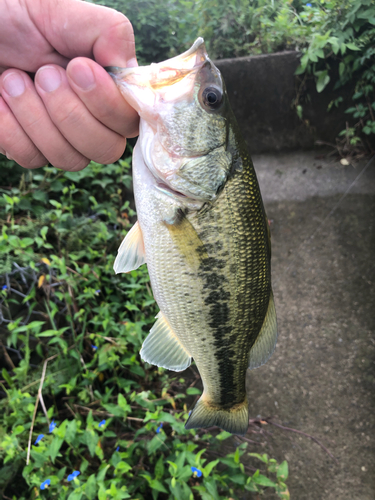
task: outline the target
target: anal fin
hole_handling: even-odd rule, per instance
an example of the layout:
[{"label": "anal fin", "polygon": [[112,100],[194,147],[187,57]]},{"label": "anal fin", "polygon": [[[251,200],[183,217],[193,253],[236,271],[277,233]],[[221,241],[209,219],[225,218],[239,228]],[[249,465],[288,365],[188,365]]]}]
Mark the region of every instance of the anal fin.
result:
[{"label": "anal fin", "polygon": [[149,334],[143,344],[140,354],[143,360],[154,365],[178,372],[187,368],[191,363],[191,356],[173,331],[167,320],[161,311],[156,315],[157,320],[151,329]]},{"label": "anal fin", "polygon": [[276,313],[272,291],[271,290],[268,308],[261,330],[256,340],[249,353],[249,368],[252,369],[259,367],[267,362],[274,350],[277,342],[277,328]]},{"label": "anal fin", "polygon": [[144,245],[142,232],[138,220],[128,233],[120,245],[117,256],[114,263],[114,270],[116,274],[129,272],[138,268],[138,267],[146,262]]}]

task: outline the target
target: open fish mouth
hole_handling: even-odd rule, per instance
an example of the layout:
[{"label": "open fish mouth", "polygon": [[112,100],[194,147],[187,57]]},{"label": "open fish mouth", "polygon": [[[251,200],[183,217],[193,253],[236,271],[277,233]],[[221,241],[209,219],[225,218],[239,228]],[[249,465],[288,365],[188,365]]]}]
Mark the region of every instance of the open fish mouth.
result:
[{"label": "open fish mouth", "polygon": [[181,99],[190,99],[193,93],[197,74],[203,66],[212,64],[207,53],[203,38],[199,37],[187,51],[182,54],[159,63],[153,63],[147,66],[143,66],[127,68],[109,67],[105,68],[112,77],[125,98],[133,108],[137,110],[141,117],[148,119],[156,114],[152,110],[162,103],[168,103],[172,105]]},{"label": "open fish mouth", "polygon": [[206,49],[203,38],[199,37],[189,49],[182,54],[159,63],[153,63],[149,66],[123,68],[112,66],[105,68],[117,83],[124,82],[135,85],[139,87],[150,87],[154,89],[160,89],[161,87],[173,85],[181,80],[193,70],[200,68],[208,59],[208,55]]}]

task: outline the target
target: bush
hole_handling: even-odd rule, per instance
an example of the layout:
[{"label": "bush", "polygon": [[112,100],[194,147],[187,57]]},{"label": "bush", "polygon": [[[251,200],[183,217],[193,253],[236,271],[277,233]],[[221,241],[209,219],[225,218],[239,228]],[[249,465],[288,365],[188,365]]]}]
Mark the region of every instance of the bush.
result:
[{"label": "bush", "polygon": [[264,455],[256,456],[263,462],[261,471],[248,468],[247,442],[236,441],[228,447],[234,451],[226,455],[219,451],[222,441],[231,439],[229,434],[218,429],[186,431],[184,427],[190,405],[201,392],[195,385],[199,378],[191,367],[185,374],[175,374],[140,362],[139,350],[157,312],[145,267],[117,277],[112,270],[116,250],[134,218],[130,194],[130,158],[105,166],[94,163],[81,172],[62,172],[52,167],[26,171],[5,159],[0,165],[0,374],[0,496],[20,500],[49,497],[60,500],[99,499],[201,499],[240,498],[244,491],[259,492],[271,487],[281,499],[290,498],[285,483],[288,473],[286,461],[280,464]]},{"label": "bush", "polygon": [[[372,0],[330,0],[323,2],[314,2],[301,13],[301,17],[310,31],[307,45],[303,50],[303,54],[297,74],[314,75],[317,91],[321,93],[332,79],[334,83],[334,88],[338,89],[349,82],[355,81],[355,90],[352,97],[353,105],[344,112],[353,118],[352,126],[348,126],[339,134],[345,137],[347,152],[354,146],[361,146],[365,149],[372,150],[372,145],[368,139],[374,140],[375,127],[375,7]],[[343,99],[339,96],[330,106],[338,106]],[[338,76],[333,70],[338,64]]]},{"label": "bush", "polygon": [[[121,11],[128,16],[134,27],[138,58],[141,64],[156,62],[178,54],[187,49],[198,36],[204,36],[211,59],[236,57],[287,50],[300,50],[302,55],[297,74],[315,79],[317,91],[322,92],[331,80],[337,89],[354,80],[353,104],[346,111],[350,125],[343,124],[341,135],[345,140],[345,148],[347,152],[355,147],[369,150],[373,148],[375,133],[375,8],[372,0],[311,0],[311,3],[298,0],[229,0],[221,3],[214,0],[167,0],[167,2],[127,0],[97,0],[96,3],[102,3]],[[303,119],[303,105],[297,98],[295,104],[298,115]],[[329,107],[338,106],[344,99],[339,95]]]}]

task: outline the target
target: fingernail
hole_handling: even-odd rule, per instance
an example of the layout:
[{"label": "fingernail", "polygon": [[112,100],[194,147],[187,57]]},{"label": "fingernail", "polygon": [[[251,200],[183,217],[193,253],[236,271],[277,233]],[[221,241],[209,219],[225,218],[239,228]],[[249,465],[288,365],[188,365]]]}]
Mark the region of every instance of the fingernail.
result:
[{"label": "fingernail", "polygon": [[76,64],[70,68],[69,75],[72,79],[75,84],[85,90],[87,90],[95,84],[95,80],[93,72],[89,66],[80,64]]},{"label": "fingernail", "polygon": [[128,60],[127,63],[126,67],[128,68],[133,67],[137,67],[138,65],[137,59],[136,58],[132,58]]},{"label": "fingernail", "polygon": [[60,86],[61,82],[61,76],[58,70],[51,66],[46,66],[37,71],[37,81],[39,85],[43,90],[47,92],[51,92],[55,90]]},{"label": "fingernail", "polygon": [[13,161],[15,160],[7,153],[5,153],[7,158],[10,160],[14,160]]},{"label": "fingernail", "polygon": [[0,148],[0,154],[6,155],[6,153],[4,149]]},{"label": "fingernail", "polygon": [[17,73],[8,73],[10,74],[6,75],[3,81],[3,86],[8,95],[12,97],[17,97],[21,95],[25,90],[25,84],[23,78]]}]

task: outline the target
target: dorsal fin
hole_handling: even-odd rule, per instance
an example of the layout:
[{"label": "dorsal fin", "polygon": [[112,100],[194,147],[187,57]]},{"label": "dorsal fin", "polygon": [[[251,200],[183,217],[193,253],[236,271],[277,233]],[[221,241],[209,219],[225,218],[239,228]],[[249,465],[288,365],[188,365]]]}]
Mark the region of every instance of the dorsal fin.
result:
[{"label": "dorsal fin", "polygon": [[137,269],[138,267],[146,262],[144,245],[142,232],[138,222],[138,220],[128,233],[120,245],[117,256],[114,263],[114,270],[116,273],[125,273]]},{"label": "dorsal fin", "polygon": [[143,360],[151,364],[171,370],[176,371],[182,371],[191,365],[191,356],[173,331],[167,320],[161,311],[156,315],[157,321],[152,327],[148,336],[144,342],[140,354]]},{"label": "dorsal fin", "polygon": [[268,308],[261,330],[256,340],[249,353],[249,368],[251,369],[259,367],[267,362],[271,356],[275,348],[277,340],[277,329],[276,314],[272,291],[271,290]]}]

